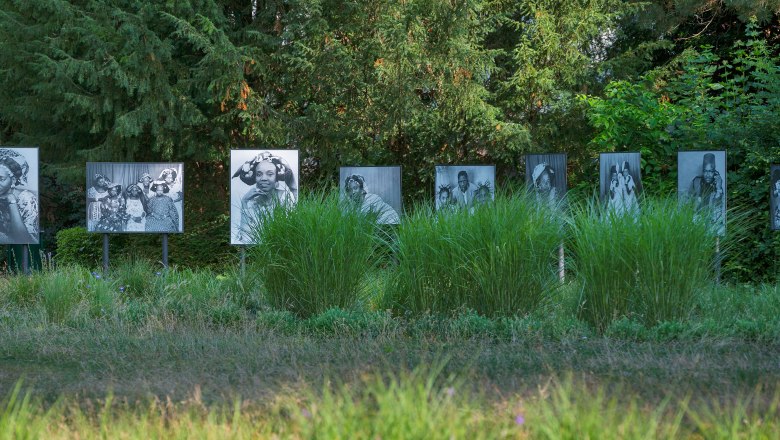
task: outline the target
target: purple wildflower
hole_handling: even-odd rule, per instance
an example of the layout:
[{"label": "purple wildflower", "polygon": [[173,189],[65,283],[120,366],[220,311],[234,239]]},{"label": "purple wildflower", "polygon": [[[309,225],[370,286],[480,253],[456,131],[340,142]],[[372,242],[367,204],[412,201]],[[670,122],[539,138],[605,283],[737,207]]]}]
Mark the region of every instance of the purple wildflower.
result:
[{"label": "purple wildflower", "polygon": [[449,387],[446,389],[446,393],[448,397],[453,397],[455,393],[455,391],[454,387]]},{"label": "purple wildflower", "polygon": [[304,407],[301,411],[301,415],[305,418],[307,419],[311,419],[312,418],[312,414],[305,408]]},{"label": "purple wildflower", "polygon": [[525,423],[525,419],[523,415],[522,414],[518,414],[515,418],[515,423],[517,426],[521,426]]}]

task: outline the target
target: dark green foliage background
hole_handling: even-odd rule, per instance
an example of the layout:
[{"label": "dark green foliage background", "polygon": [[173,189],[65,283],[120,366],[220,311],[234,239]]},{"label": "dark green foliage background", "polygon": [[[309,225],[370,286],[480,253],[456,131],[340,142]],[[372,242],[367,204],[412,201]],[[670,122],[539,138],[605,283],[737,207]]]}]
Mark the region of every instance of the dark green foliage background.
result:
[{"label": "dark green foliage background", "polygon": [[[674,190],[677,149],[727,149],[730,207],[747,211],[748,223],[732,256],[725,264],[726,275],[736,279],[776,278],[779,242],[768,228],[768,164],[780,161],[778,53],[780,29],[780,1],[646,0],[553,1],[549,0],[364,0],[197,0],[188,2],[136,0],[0,0],[0,144],[41,146],[44,243],[52,250],[54,233],[84,223],[84,161],[185,161],[187,173],[185,233],[171,237],[171,262],[191,266],[215,266],[236,261],[228,242],[228,158],[230,148],[300,148],[304,191],[334,186],[339,164],[402,164],[405,205],[432,197],[434,163],[496,163],[499,186],[515,186],[524,180],[522,154],[534,152],[567,152],[570,161],[569,180],[577,195],[591,195],[595,186],[598,151],[642,150],[645,187],[660,194]],[[159,260],[159,237],[112,237],[112,252]]]}]

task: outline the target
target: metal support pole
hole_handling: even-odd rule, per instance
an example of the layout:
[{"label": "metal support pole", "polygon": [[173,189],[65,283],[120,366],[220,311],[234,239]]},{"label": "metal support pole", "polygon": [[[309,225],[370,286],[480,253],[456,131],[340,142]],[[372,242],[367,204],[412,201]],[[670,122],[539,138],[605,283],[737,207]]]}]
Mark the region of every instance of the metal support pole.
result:
[{"label": "metal support pole", "polygon": [[559,247],[559,251],[558,253],[559,258],[558,265],[559,279],[562,284],[565,282],[565,264],[564,247],[562,242]]},{"label": "metal support pole", "polygon": [[23,274],[28,275],[30,274],[29,259],[29,245],[27,244],[23,244],[22,247],[22,270]]},{"label": "metal support pole", "polygon": [[715,246],[715,267],[716,282],[719,286],[721,282],[721,262],[720,241],[720,237],[716,237]]},{"label": "metal support pole", "polygon": [[246,250],[245,246],[240,246],[240,274],[243,278],[245,276],[246,266]]},{"label": "metal support pole", "polygon": [[165,234],[162,234],[162,261],[163,267],[164,269],[168,269],[168,234],[163,233]]},{"label": "metal support pole", "polygon": [[103,234],[103,260],[102,258],[103,266],[103,275],[105,278],[108,274],[109,266],[109,234]]}]

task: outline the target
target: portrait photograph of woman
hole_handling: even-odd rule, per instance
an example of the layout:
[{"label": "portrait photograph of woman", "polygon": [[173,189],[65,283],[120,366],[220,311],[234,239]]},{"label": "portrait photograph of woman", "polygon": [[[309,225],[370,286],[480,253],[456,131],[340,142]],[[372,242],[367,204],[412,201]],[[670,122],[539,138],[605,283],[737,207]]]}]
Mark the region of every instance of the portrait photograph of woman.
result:
[{"label": "portrait photograph of woman", "polygon": [[38,155],[38,148],[0,147],[0,244],[39,244],[39,230]]},{"label": "portrait photograph of woman", "polygon": [[532,193],[537,201],[552,207],[557,206],[565,196],[567,189],[567,154],[530,154],[525,156],[526,168],[526,183],[527,187]]},{"label": "portrait photograph of woman", "polygon": [[401,166],[367,166],[363,167],[351,166],[340,168],[340,190],[341,198],[356,207],[362,212],[377,215],[377,224],[399,224],[402,206],[401,191]]},{"label": "portrait photograph of woman", "polygon": [[88,162],[87,167],[87,228],[88,232],[107,233],[183,233],[183,218],[184,180],[182,163],[126,163]]},{"label": "portrait photograph of woman", "polygon": [[255,240],[255,232],[265,216],[270,214],[278,207],[293,207],[298,201],[299,150],[256,150],[231,150],[230,168],[231,172],[230,192],[231,202],[231,244],[252,244]]}]

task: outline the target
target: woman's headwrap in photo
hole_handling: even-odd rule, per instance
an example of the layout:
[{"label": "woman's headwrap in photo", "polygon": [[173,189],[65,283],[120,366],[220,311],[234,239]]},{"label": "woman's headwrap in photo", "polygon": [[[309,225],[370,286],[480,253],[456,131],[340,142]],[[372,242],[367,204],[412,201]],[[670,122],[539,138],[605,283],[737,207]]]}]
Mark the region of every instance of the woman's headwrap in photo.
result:
[{"label": "woman's headwrap in photo", "polygon": [[149,173],[144,173],[139,177],[138,181],[139,183],[143,183],[144,179],[148,178],[150,181],[150,182],[154,180]]},{"label": "woman's headwrap in photo", "polygon": [[29,166],[23,156],[17,152],[3,147],[0,151],[0,166],[5,166],[10,172],[13,177],[13,186],[26,185],[27,181],[27,174],[29,170]]},{"label": "woman's headwrap in photo", "polygon": [[109,189],[112,189],[118,187],[120,192],[121,192],[122,186],[120,183],[109,183],[108,186]]},{"label": "woman's headwrap in photo", "polygon": [[104,181],[106,185],[108,185],[112,182],[109,178],[104,175],[100,173],[95,173],[93,176],[93,185],[97,186],[97,184],[98,180],[102,178]]},{"label": "woman's headwrap in photo", "polygon": [[140,196],[143,192],[139,185],[138,185],[134,183],[128,186],[125,191],[126,195],[132,197]]},{"label": "woman's headwrap in photo", "polygon": [[364,177],[361,175],[356,174],[352,174],[345,179],[345,189],[348,188],[350,183],[352,182],[356,182],[359,184],[365,194],[368,190],[366,186]]},{"label": "woman's headwrap in photo", "polygon": [[289,186],[293,183],[292,178],[292,170],[286,160],[279,156],[273,154],[268,151],[263,151],[252,159],[246,162],[233,174],[232,178],[238,177],[243,182],[248,185],[255,185],[256,181],[255,169],[258,163],[265,161],[269,162],[275,166],[276,170],[277,183],[283,182]]},{"label": "woman's headwrap in photo", "polygon": [[445,185],[440,185],[439,189],[437,193],[437,194],[446,193],[451,196],[452,194],[453,185],[451,184],[443,184]]},{"label": "woman's headwrap in photo", "polygon": [[161,180],[160,180],[152,182],[151,187],[150,186],[151,191],[156,192],[157,188],[160,187],[163,189],[163,193],[168,193],[170,190],[168,185],[165,181]]},{"label": "woman's headwrap in photo", "polygon": [[172,168],[163,169],[158,179],[159,180],[165,180],[165,178],[169,175],[171,175],[173,180],[175,181],[177,177],[177,173],[178,174],[176,170]]},{"label": "woman's headwrap in photo", "polygon": [[550,176],[551,180],[554,175],[554,170],[545,162],[537,164],[534,168],[532,175],[532,180],[534,183],[534,185],[538,185],[538,180],[541,175],[546,170]]}]

